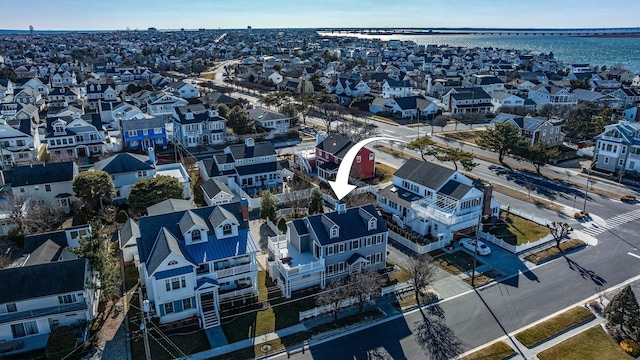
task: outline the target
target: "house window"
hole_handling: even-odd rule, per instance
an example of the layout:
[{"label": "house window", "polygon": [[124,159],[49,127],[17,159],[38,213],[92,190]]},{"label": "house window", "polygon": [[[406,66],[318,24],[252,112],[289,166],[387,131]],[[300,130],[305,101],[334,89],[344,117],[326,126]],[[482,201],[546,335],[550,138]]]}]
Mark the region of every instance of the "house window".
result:
[{"label": "house window", "polygon": [[144,136],[148,135],[148,129],[143,129],[142,132]]},{"label": "house window", "polygon": [[192,309],[193,308],[192,303],[192,299],[190,298],[186,298],[182,300],[182,303],[183,311],[186,310]]},{"label": "house window", "polygon": [[174,313],[174,307],[172,302],[168,302],[170,303],[165,303],[164,306],[165,314],[170,314]]},{"label": "house window", "polygon": [[376,219],[371,219],[369,222],[368,230],[376,229],[377,227]]},{"label": "house window", "polygon": [[327,249],[326,253],[327,251],[327,255],[333,255],[334,251],[333,246],[330,246],[325,249]]},{"label": "house window", "polygon": [[338,251],[339,253],[343,253],[345,251],[345,247],[346,247],[344,243],[340,243],[339,245],[338,243]]},{"label": "house window", "polygon": [[359,240],[353,240],[352,243],[352,250],[358,249],[359,247]]},{"label": "house window", "polygon": [[20,187],[20,193],[24,193],[25,191],[24,187]]},{"label": "house window", "polygon": [[154,128],[153,131],[153,133],[157,135],[158,134],[162,134],[162,128]]},{"label": "house window", "polygon": [[143,171],[145,170],[141,171],[138,171],[137,174],[138,177],[146,177],[147,175],[147,171]]},{"label": "house window", "polygon": [[200,264],[196,272],[197,274],[198,275],[205,274],[209,273],[209,264],[207,263],[202,263],[204,264]]},{"label": "house window", "polygon": [[166,279],[165,282],[165,287],[166,291],[177,290],[186,287],[186,278],[185,276],[181,276],[179,277],[175,277],[170,279]]},{"label": "house window", "polygon": [[15,303],[10,303],[6,304],[0,305],[0,314],[8,313],[17,311],[17,308]]},{"label": "house window", "polygon": [[30,321],[28,322],[11,325],[12,333],[13,337],[16,338],[24,337],[30,335],[39,334],[37,323],[36,321]]},{"label": "house window", "polygon": [[371,237],[367,237],[366,240],[366,245],[367,247],[372,245],[372,239]]},{"label": "house window", "polygon": [[356,158],[356,162],[359,163],[361,163],[361,157],[359,154]]},{"label": "house window", "polygon": [[607,164],[609,163],[609,157],[605,157],[604,159],[604,163]]},{"label": "house window", "polygon": [[232,232],[232,228],[231,224],[224,224],[223,227],[223,235],[230,235]]},{"label": "house window", "polygon": [[624,162],[624,159],[619,159],[619,165],[622,166],[623,166]]},{"label": "house window", "polygon": [[45,191],[47,192],[51,192],[51,185],[49,184],[45,184]]},{"label": "house window", "polygon": [[192,241],[200,241],[202,237],[201,235],[201,231],[197,229],[195,229],[191,231]]},{"label": "house window", "polygon": [[137,131],[133,130],[129,130],[131,131],[128,131],[128,135],[129,137],[133,137],[137,136]]},{"label": "house window", "polygon": [[338,229],[335,227],[331,229],[331,238],[339,237],[338,236]]},{"label": "house window", "polygon": [[374,160],[374,153],[370,153],[369,156],[369,160]]},{"label": "house window", "polygon": [[74,294],[70,294],[66,295],[58,296],[59,302],[61,304],[66,304],[75,302],[76,298]]},{"label": "house window", "polygon": [[179,263],[175,260],[171,260],[168,264],[168,266],[171,266],[176,265]]}]

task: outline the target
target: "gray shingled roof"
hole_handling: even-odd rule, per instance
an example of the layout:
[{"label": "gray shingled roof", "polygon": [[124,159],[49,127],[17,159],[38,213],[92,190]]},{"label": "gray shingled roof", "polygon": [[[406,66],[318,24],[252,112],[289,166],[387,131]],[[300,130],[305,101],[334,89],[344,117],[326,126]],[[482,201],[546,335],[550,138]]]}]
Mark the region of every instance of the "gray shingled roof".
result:
[{"label": "gray shingled roof", "polygon": [[0,270],[0,279],[3,289],[0,293],[0,303],[4,303],[15,302],[33,298],[49,296],[79,291],[83,291],[85,284],[85,268],[88,267],[88,262],[85,258],[67,261],[62,261],[29,266],[9,268]]},{"label": "gray shingled roof", "polygon": [[147,208],[147,214],[151,216],[165,214],[174,212],[187,210],[194,209],[195,205],[189,200],[177,199],[168,199],[161,202],[151,206]]},{"label": "gray shingled roof", "polygon": [[129,153],[121,153],[102,160],[94,164],[94,169],[104,171],[110,174],[115,174],[133,172],[144,170],[150,170],[154,168],[148,156],[144,155]]},{"label": "gray shingled roof", "polygon": [[456,171],[430,162],[424,162],[414,159],[409,159],[401,168],[396,171],[394,175],[401,178],[409,180],[437,191],[451,176]]},{"label": "gray shingled roof", "polygon": [[471,189],[471,187],[454,180],[450,180],[438,191],[441,193],[447,195],[457,200],[462,199]]},{"label": "gray shingled roof", "polygon": [[173,253],[183,258],[187,261],[193,262],[187,252],[183,250],[178,240],[166,227],[162,227],[156,239],[155,245],[152,249],[146,262],[147,270],[147,274],[153,274],[158,267],[159,267],[169,254]]},{"label": "gray shingled roof", "polygon": [[208,230],[208,227],[204,219],[195,214],[191,210],[187,210],[184,214],[179,223],[179,227],[181,231],[181,233],[185,233],[195,225],[203,228]]},{"label": "gray shingled roof", "polygon": [[132,238],[136,238],[136,239],[140,237],[140,232],[139,227],[136,221],[132,219],[128,219],[125,223],[120,231],[120,247],[123,248]]},{"label": "gray shingled roof", "polygon": [[74,177],[74,162],[62,162],[60,163],[38,164],[14,167],[12,172],[11,185],[13,187],[51,183],[70,181],[72,181]]},{"label": "gray shingled roof", "polygon": [[219,207],[215,207],[209,217],[209,221],[215,229],[220,225],[220,224],[226,220],[230,220],[235,223],[239,223],[238,222],[237,218],[230,212],[226,209],[222,207],[218,206]]}]

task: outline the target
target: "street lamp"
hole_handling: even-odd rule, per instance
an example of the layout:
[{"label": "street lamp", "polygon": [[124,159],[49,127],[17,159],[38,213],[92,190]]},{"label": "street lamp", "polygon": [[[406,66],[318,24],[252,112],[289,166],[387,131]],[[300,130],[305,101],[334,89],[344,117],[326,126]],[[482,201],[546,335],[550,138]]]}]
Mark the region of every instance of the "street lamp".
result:
[{"label": "street lamp", "polygon": [[478,247],[479,235],[480,229],[482,225],[482,211],[479,216],[478,223],[476,230],[475,242],[474,251],[473,263],[472,272],[471,284],[472,288],[475,288],[475,277],[477,261],[478,251]]},{"label": "street lamp", "polygon": [[592,168],[595,164],[593,161],[590,166],[588,168],[588,174],[586,184],[585,195],[583,207],[583,212],[586,212],[586,206],[587,202],[589,185],[590,177],[590,172]]}]

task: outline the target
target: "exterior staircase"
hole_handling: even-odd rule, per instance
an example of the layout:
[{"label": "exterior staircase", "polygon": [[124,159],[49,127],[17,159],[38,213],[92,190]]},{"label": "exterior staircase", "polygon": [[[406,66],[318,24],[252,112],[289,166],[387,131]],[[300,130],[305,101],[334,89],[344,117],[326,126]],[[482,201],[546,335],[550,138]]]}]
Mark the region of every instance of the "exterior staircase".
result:
[{"label": "exterior staircase", "polygon": [[202,316],[203,326],[205,329],[220,325],[220,321],[218,313],[216,309],[213,297],[210,299],[203,299],[201,304],[202,310]]}]

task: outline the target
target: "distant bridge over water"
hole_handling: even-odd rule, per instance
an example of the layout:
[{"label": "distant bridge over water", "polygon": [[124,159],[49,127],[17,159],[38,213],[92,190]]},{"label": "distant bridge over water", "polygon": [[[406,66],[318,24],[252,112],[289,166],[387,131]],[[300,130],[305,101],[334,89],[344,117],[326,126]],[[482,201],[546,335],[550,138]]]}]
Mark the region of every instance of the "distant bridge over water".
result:
[{"label": "distant bridge over water", "polygon": [[640,36],[640,28],[602,28],[580,29],[471,29],[467,28],[453,29],[449,28],[445,29],[388,29],[326,29],[318,30],[320,33],[338,35],[358,34],[363,35],[483,35],[526,36],[560,36],[611,37]]}]

